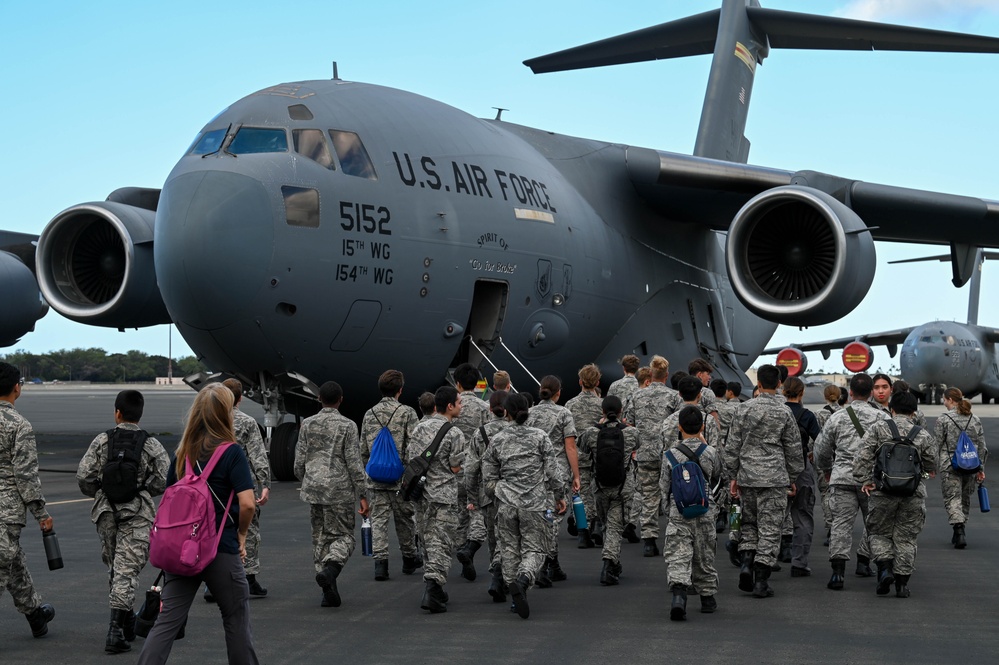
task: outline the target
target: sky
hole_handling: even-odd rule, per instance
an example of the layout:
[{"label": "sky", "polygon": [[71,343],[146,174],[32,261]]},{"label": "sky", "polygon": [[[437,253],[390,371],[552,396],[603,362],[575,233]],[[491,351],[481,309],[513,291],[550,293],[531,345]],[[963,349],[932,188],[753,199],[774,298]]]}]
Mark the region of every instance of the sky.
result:
[{"label": "sky", "polygon": [[[94,0],[83,4],[38,0],[0,3],[0,63],[0,123],[4,133],[0,175],[0,228],[36,234],[60,211],[74,204],[101,200],[120,186],[159,187],[202,126],[229,104],[254,91],[282,82],[330,78],[334,59],[341,78],[399,88],[431,97],[480,117],[493,117],[493,107],[507,108],[503,119],[564,134],[689,154],[693,147],[711,58],[707,56],[534,76],[522,60],[719,7],[711,0],[506,2],[299,2],[283,5],[255,1],[144,3]],[[999,55],[880,53],[773,50],[757,73],[747,129],[751,164],[794,170],[811,169],[872,182],[999,199],[998,133]],[[968,290],[951,287],[949,263],[890,266],[886,261],[947,252],[945,247],[879,243],[877,277],[863,304],[838,322],[805,330],[780,327],[770,343],[775,346],[890,330],[937,319],[966,320]],[[999,36],[999,0],[770,0],[765,7],[842,16]],[[75,324],[50,311],[15,348],[39,353],[64,348],[99,346],[115,353],[135,349],[165,356],[170,337],[175,358],[191,353],[179,335],[162,326],[124,333]],[[999,266],[986,265],[980,322],[999,326]],[[828,361],[810,353],[810,369],[841,370],[837,353]],[[898,363],[876,347],[874,367]]]}]

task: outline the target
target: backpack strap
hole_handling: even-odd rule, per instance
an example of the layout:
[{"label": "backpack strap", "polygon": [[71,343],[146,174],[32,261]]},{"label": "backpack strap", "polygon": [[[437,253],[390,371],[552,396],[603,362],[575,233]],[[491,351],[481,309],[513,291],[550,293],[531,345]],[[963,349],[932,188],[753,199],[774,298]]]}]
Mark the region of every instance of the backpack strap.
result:
[{"label": "backpack strap", "polygon": [[372,410],[372,414],[377,422],[381,428],[387,427],[391,422],[395,415],[402,406],[401,402],[393,411],[388,420],[384,425],[380,420],[377,415]]},{"label": "backpack strap", "polygon": [[[206,484],[215,499],[221,504],[221,500],[216,495],[210,484],[207,483],[207,479],[224,453],[230,446],[235,445],[232,441],[217,446],[208,462],[199,475],[206,477]],[[235,494],[235,490],[232,490],[225,508],[224,515],[234,522],[229,512],[230,507]],[[222,528],[219,528],[216,540],[216,550],[221,538],[221,533],[224,527],[225,518],[223,518]],[[191,471],[190,463],[188,459],[187,464],[187,471]],[[199,460],[198,465],[201,468]]]},{"label": "backpack strap", "polygon": [[706,448],[706,444],[703,443],[699,445],[696,451],[692,451],[685,443],[678,443],[675,447],[679,450],[691,461],[700,466],[700,456]]},{"label": "backpack strap", "polygon": [[904,440],[900,433],[896,424],[893,419],[889,419],[885,421],[890,432],[894,440],[899,441]]},{"label": "backpack strap", "polygon": [[428,464],[435,458],[443,439],[453,426],[452,422],[446,422],[438,431],[430,446],[422,454]]},{"label": "backpack strap", "polygon": [[484,442],[486,447],[490,446],[489,445],[489,441],[486,430],[484,424],[480,426],[479,430]]},{"label": "backpack strap", "polygon": [[[222,455],[230,446],[235,445],[233,442],[219,444],[213,452],[209,461],[202,469],[199,460],[198,465],[202,472],[196,475],[210,475],[210,474],[220,459]],[[186,459],[186,471],[185,475],[194,474],[189,459]]]},{"label": "backpack strap", "polygon": [[831,414],[835,412],[835,409],[830,404],[826,404],[823,409]]},{"label": "backpack strap", "polygon": [[[851,406],[847,406],[846,410],[858,434],[861,438],[864,436],[865,432],[859,420],[855,411]],[[897,434],[897,427],[896,432]]]}]

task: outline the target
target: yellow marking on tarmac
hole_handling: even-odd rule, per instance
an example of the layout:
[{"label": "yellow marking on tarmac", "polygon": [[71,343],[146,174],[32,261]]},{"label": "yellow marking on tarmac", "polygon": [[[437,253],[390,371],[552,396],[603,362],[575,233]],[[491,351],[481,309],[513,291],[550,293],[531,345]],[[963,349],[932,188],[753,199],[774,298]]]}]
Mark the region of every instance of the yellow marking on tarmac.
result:
[{"label": "yellow marking on tarmac", "polygon": [[45,503],[47,506],[68,504],[82,502],[91,502],[94,500],[91,498],[82,498],[84,499],[69,500],[54,502],[49,501]]}]

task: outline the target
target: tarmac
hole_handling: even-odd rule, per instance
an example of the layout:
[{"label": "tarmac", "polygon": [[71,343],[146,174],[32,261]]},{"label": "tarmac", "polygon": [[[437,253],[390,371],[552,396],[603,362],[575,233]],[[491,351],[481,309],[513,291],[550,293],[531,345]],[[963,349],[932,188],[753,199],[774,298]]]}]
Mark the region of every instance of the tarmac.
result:
[{"label": "tarmac", "polygon": [[[999,524],[991,514],[982,514],[973,498],[966,551],[954,550],[937,480],[928,480],[927,523],[921,535],[909,600],[875,596],[875,579],[855,577],[849,564],[845,591],[826,590],[829,573],[821,526],[817,527],[811,554],[812,577],[790,578],[788,564],[770,578],[777,595],[762,601],[737,590],[738,571],[729,563],[720,534],[716,560],[720,581],[717,614],[700,614],[698,599],[690,597],[686,622],[671,622],[663,558],[642,558],[641,545],[622,544],[622,584],[612,588],[599,586],[600,549],[580,550],[564,531],[560,534],[560,559],[569,580],[530,593],[531,617],[525,622],[488,596],[487,551],[477,554],[478,579],[471,583],[461,578],[455,562],[446,588],[451,598],[447,614],[430,615],[419,608],[423,586],[422,575],[404,576],[393,531],[388,582],[374,582],[372,561],[361,556],[359,544],[338,581],[344,604],[339,608],[319,608],[320,591],[314,581],[308,507],[298,496],[298,483],[276,482],[262,514],[261,575],[269,596],[250,600],[255,647],[261,663],[550,663],[897,663],[996,662],[999,651]],[[143,644],[138,638],[131,652],[112,657],[102,651],[108,623],[107,578],[90,512],[91,500],[81,495],[73,474],[92,437],[113,426],[113,400],[118,387],[28,386],[16,406],[33,423],[38,438],[42,484],[61,544],[65,568],[48,571],[40,535],[32,523],[20,537],[39,593],[57,609],[47,637],[35,639],[7,596],[0,601],[0,663],[134,663]],[[173,647],[173,662],[226,663],[225,644],[217,607],[197,598],[192,608],[186,636]],[[166,387],[136,386],[146,394],[146,413],[141,424],[171,450],[176,446],[193,392]],[[999,406],[974,404],[990,441],[999,441]],[[147,567],[142,574],[139,597],[158,572]],[[942,408],[924,407],[930,427]],[[247,405],[248,414],[261,415],[256,405]],[[822,525],[821,508],[816,505],[816,524]]]}]

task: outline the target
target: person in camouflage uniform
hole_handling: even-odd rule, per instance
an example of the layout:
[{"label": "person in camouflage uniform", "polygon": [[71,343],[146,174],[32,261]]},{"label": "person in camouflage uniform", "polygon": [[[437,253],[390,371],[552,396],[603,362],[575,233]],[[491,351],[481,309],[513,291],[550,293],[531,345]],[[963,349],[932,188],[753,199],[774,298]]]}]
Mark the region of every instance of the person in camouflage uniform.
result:
[{"label": "person in camouflage uniform", "polygon": [[[663,552],[667,567],[668,581],[673,596],[670,615],[671,620],[683,620],[686,616],[687,587],[693,586],[700,598],[701,613],[713,613],[717,608],[716,595],[718,588],[718,577],[714,564],[716,541],[715,518],[716,506],[709,491],[709,510],[702,515],[692,518],[685,518],[671,499],[672,465],[664,453],[660,482],[660,488],[663,510],[668,516]],[[676,427],[678,435],[664,431],[663,436],[670,454],[681,464],[690,459],[678,446],[683,446],[696,455],[697,448],[703,443],[708,446],[696,459],[709,486],[720,479],[722,462],[721,448],[707,444],[703,436],[704,424],[714,422],[697,404],[689,404],[665,421]],[[691,389],[681,381],[680,390]]]},{"label": "person in camouflage uniform", "polygon": [[361,462],[357,424],[339,413],[338,409],[343,399],[343,391],[338,383],[329,380],[320,387],[319,395],[322,408],[317,414],[302,421],[295,453],[294,473],[301,482],[300,496],[303,501],[310,504],[310,516],[317,583],[322,590],[321,607],[340,607],[341,599],[337,585],[337,579],[355,547],[354,532],[355,528],[354,505],[359,502],[361,516],[368,516],[370,506],[363,494],[365,476]]},{"label": "person in camouflage uniform", "polygon": [[[720,425],[719,416],[717,412],[716,399],[715,392],[710,388],[714,367],[706,360],[702,358],[694,358],[688,365],[688,374],[698,379],[701,384],[701,394],[700,407],[706,415],[711,413],[716,420],[716,423]],[[677,411],[680,408],[678,404]]]},{"label": "person in camouflage uniform", "polygon": [[[713,404],[717,414],[721,443],[720,449],[724,450],[724,443],[736,409],[740,403],[737,396],[741,393],[741,384],[737,382],[727,382],[723,379],[713,379],[710,386],[716,398]],[[731,503],[731,496],[727,489],[726,479],[721,477],[721,491],[714,496],[717,505],[716,518],[716,533],[723,533],[728,525],[728,516]],[[730,386],[734,386],[737,392],[730,397],[731,391]],[[723,470],[719,471],[723,475]]]},{"label": "person in camouflage uniform", "polygon": [[626,404],[630,396],[639,389],[639,383],[635,376],[640,366],[640,360],[636,355],[630,354],[623,357],[620,362],[624,373],[623,377],[612,382],[607,391],[607,396],[617,396],[622,402],[622,404]]},{"label": "person in camouflage uniform", "polygon": [[424,567],[425,589],[420,608],[436,613],[447,612],[448,595],[444,590],[455,547],[459,516],[457,501],[457,477],[464,459],[465,442],[461,430],[451,424],[461,413],[462,401],[452,386],[442,386],[435,393],[435,414],[419,424],[414,430],[413,439],[407,451],[407,463],[428,450],[442,427],[448,427],[425,475],[426,479],[422,495],[416,502],[417,527],[425,550]]},{"label": "person in camouflage uniform", "polygon": [[746,403],[735,415],[726,444],[725,465],[733,497],[741,497],[742,512],[739,550],[742,556],[739,588],[761,598],[774,595],[768,580],[778,552],[782,524],[787,510],[787,496],[795,493],[794,481],[804,468],[800,435],[791,412],[775,395],[779,373],[774,365],[762,365],[757,372],[759,395]]},{"label": "person in camouflage uniform", "polygon": [[811,443],[818,437],[820,430],[817,419],[813,413],[802,405],[805,387],[803,381],[796,377],[790,377],[784,384],[786,402],[800,430],[805,467],[795,482],[796,493],[789,506],[789,511],[793,526],[792,538],[782,537],[782,561],[791,563],[791,577],[805,577],[811,574],[808,559],[814,534],[814,513],[816,481],[814,467],[811,461],[813,457]]},{"label": "person in camouflage uniform", "polygon": [[[898,392],[912,392],[909,385],[904,379],[898,379],[893,382],[891,386],[892,395]],[[913,422],[920,427],[926,428],[926,421],[925,414],[917,408],[916,412],[913,415]]]},{"label": "person in camouflage uniform", "polygon": [[496,525],[498,505],[486,491],[482,483],[481,460],[493,438],[511,422],[506,419],[504,404],[509,392],[505,391],[492,392],[489,401],[491,416],[490,420],[475,431],[471,441],[466,449],[464,474],[466,487],[466,493],[469,498],[468,510],[480,512],[485,526],[487,543],[490,555],[490,570],[492,578],[487,591],[495,602],[503,602],[506,598],[507,587],[504,581],[496,532]]},{"label": "person in camouflage uniform", "polygon": [[[566,407],[572,415],[576,431],[580,432],[600,421],[603,417],[599,387],[601,372],[595,364],[588,364],[578,371],[581,393],[566,403]],[[595,506],[592,470],[592,460],[586,459],[586,454],[577,447],[577,454],[580,477],[580,493],[586,512],[588,528],[577,530],[579,549],[591,548],[602,543],[602,524],[597,524],[597,515]],[[571,515],[568,519],[570,526],[570,536],[575,525],[574,519]]]},{"label": "person in camouflage uniform", "polygon": [[530,612],[526,592],[531,588],[548,552],[550,527],[545,512],[554,508],[561,514],[566,510],[565,484],[555,450],[546,431],[528,426],[529,416],[528,403],[521,394],[511,394],[505,401],[506,417],[513,422],[496,435],[482,457],[482,478],[487,492],[493,495],[497,503],[497,535],[500,548],[504,580],[511,592],[514,610],[525,620]]},{"label": "person in camouflage uniform", "polygon": [[[714,417],[708,418],[709,414],[702,401],[701,385],[698,379],[692,376],[682,377],[678,384],[678,393],[679,401],[676,409],[663,420],[659,432],[659,446],[656,455],[661,458],[664,451],[672,447],[673,443],[681,439],[681,430],[679,426],[679,412],[686,406],[694,406],[701,410],[704,417],[699,435],[709,445],[718,451],[720,460],[724,452],[724,443],[718,422]],[[721,476],[720,463],[716,475]]]},{"label": "person in camouflage uniform", "polygon": [[[576,440],[577,433],[572,415],[567,408],[558,405],[561,393],[561,381],[555,376],[549,375],[542,378],[539,394],[540,402],[535,406],[531,407],[526,426],[539,428],[547,434],[555,451],[564,485],[563,493],[567,498],[571,493],[578,493],[581,487]],[[563,516],[560,512],[553,519],[549,545],[549,554],[539,580],[539,586],[550,586],[550,582],[561,581],[568,579],[558,560],[558,535]]]},{"label": "person in camouflage uniform", "polygon": [[[131,650],[130,644],[135,638],[135,616],[133,607],[139,576],[149,558],[149,534],[156,509],[152,498],[164,494],[169,458],[162,445],[154,437],[147,437],[142,445],[137,473],[137,495],[126,503],[111,503],[101,485],[103,470],[109,456],[109,435],[104,431],[94,439],[78,465],[77,480],[83,494],[94,499],[91,515],[101,542],[102,560],[108,568],[111,617],[105,647],[107,653],[119,653]],[[117,430],[139,432],[144,403],[143,394],[134,390],[125,390],[116,395],[114,417]]]},{"label": "person in camouflage uniform", "polygon": [[[476,580],[476,571],[474,565],[474,555],[486,539],[486,531],[482,513],[470,512],[466,506],[471,502],[467,494],[463,470],[457,473],[457,493],[459,520],[456,542],[461,544],[455,552],[456,557],[462,566],[461,576],[470,582]],[[488,403],[476,396],[473,391],[481,377],[480,371],[467,362],[456,368],[454,375],[461,403],[460,415],[456,416],[453,423],[461,432],[465,443],[470,442],[476,430],[491,418]]]},{"label": "person in camouflage uniform", "polygon": [[[897,597],[904,598],[909,596],[908,581],[913,571],[917,537],[925,522],[925,484],[921,479],[913,496],[897,496],[880,491],[875,481],[874,469],[878,448],[893,441],[893,435],[886,420],[880,420],[867,430],[855,460],[853,469],[854,479],[869,498],[867,525],[872,552],[878,569],[877,595],[887,595],[894,582]],[[917,400],[910,392],[900,392],[891,397],[890,406],[898,433],[903,437],[909,437],[917,426],[914,422]],[[911,438],[919,453],[923,475],[933,477],[936,466],[935,445],[931,436],[923,428]]]},{"label": "person in camouflage uniform", "polygon": [[[625,528],[625,507],[628,498],[634,495],[634,480],[632,456],[639,446],[639,436],[637,430],[621,422],[622,403],[617,396],[608,396],[601,401],[602,417],[598,424],[585,429],[580,436],[578,447],[583,464],[588,466],[588,473],[594,480],[596,513],[604,528],[600,584],[606,586],[617,585],[622,572],[620,557],[622,534]],[[600,430],[604,427],[615,427],[623,429],[623,464],[624,480],[623,484],[602,486],[597,480],[596,456]]]},{"label": "person in camouflage uniform", "polygon": [[48,633],[47,624],[55,617],[52,604],[43,604],[34,587],[19,540],[21,531],[25,524],[26,511],[30,511],[44,533],[53,529],[53,520],[47,512],[38,474],[37,450],[33,431],[29,422],[15,410],[14,404],[21,394],[21,378],[19,370],[8,363],[0,362],[0,595],[5,588],[12,596],[16,609],[26,616],[34,637],[41,637]]},{"label": "person in camouflage uniform", "polygon": [[[842,408],[839,404],[841,390],[838,386],[828,385],[824,388],[823,396],[827,403],[817,412],[816,417],[821,431],[831,415]],[[825,473],[817,471],[817,483],[821,498],[821,503],[826,533],[823,545],[828,547],[831,534],[832,518],[831,508],[829,502],[829,483]],[[814,450],[810,458],[814,465]]]},{"label": "person in camouflage uniform", "polygon": [[891,411],[889,404],[889,400],[892,394],[892,379],[887,375],[882,373],[878,373],[873,376],[873,386],[870,401],[873,406],[886,414],[890,417]]},{"label": "person in camouflage uniform", "polygon": [[[829,502],[833,520],[829,549],[829,556],[833,572],[827,587],[834,590],[841,590],[845,582],[845,566],[850,557],[853,527],[858,512],[862,513],[865,524],[868,516],[868,498],[853,478],[853,465],[863,436],[877,421],[886,419],[887,415],[869,402],[873,381],[868,374],[855,374],[850,381],[851,405],[830,416],[815,442],[813,450],[817,469],[826,476],[829,483]],[[857,576],[874,576],[869,567],[870,551],[866,528],[857,551]],[[852,421],[851,414],[856,416],[859,427]]]},{"label": "person in camouflage uniform", "polygon": [[[963,549],[967,546],[966,535],[966,525],[970,512],[971,497],[979,483],[985,481],[985,463],[988,456],[984,432],[980,419],[972,413],[971,404],[958,388],[950,388],[944,392],[943,402],[948,411],[937,418],[934,430],[934,437],[938,452],[936,467],[939,471],[942,495],[949,522],[953,530],[952,543],[956,549]],[[966,431],[978,452],[981,468],[974,474],[960,473],[954,469],[952,461],[961,431]]]},{"label": "person in camouflage uniform", "polygon": [[643,556],[652,558],[660,553],[657,544],[659,533],[659,512],[660,506],[659,481],[661,466],[662,441],[660,437],[660,429],[663,422],[675,409],[680,401],[678,394],[666,385],[669,374],[669,362],[658,354],[651,360],[651,373],[652,383],[646,388],[634,394],[629,409],[625,414],[626,421],[638,429],[641,444],[636,452],[637,478],[641,499],[639,504],[641,537],[644,541]]},{"label": "person in camouflage uniform", "polygon": [[[415,508],[412,502],[403,500],[399,493],[401,477],[396,482],[386,483],[378,482],[365,475],[371,515],[372,556],[374,560],[374,580],[383,581],[389,578],[388,552],[389,544],[389,518],[393,517],[402,555],[402,573],[412,575],[423,564],[417,549],[415,529]],[[400,461],[406,459],[406,451],[419,419],[415,410],[398,402],[404,386],[404,375],[397,370],[390,369],[382,373],[378,380],[378,386],[383,398],[363,415],[361,429],[361,464],[366,468],[371,456],[372,446],[383,427],[387,427],[393,439]]]},{"label": "person in camouflage uniform", "polygon": [[[256,578],[260,571],[259,551],[260,541],[260,509],[269,501],[270,485],[270,471],[268,455],[256,420],[239,409],[243,394],[243,388],[240,379],[230,378],[222,382],[234,395],[233,420],[237,442],[243,449],[249,463],[251,472],[255,480],[256,510],[247,533],[246,544],[247,555],[244,564],[251,596],[267,596],[267,591]],[[206,598],[210,596],[206,587]]]},{"label": "person in camouflage uniform", "polygon": [[[630,544],[642,543],[637,526],[641,523],[641,496],[637,474],[637,463],[633,455],[628,472],[631,477],[632,492],[626,498],[624,509],[625,523],[624,537]],[[627,425],[633,424],[627,422],[626,414],[631,412],[634,397],[637,393],[651,384],[651,368],[647,366],[641,366],[635,375],[639,387],[622,400],[623,405],[621,419]]]}]

